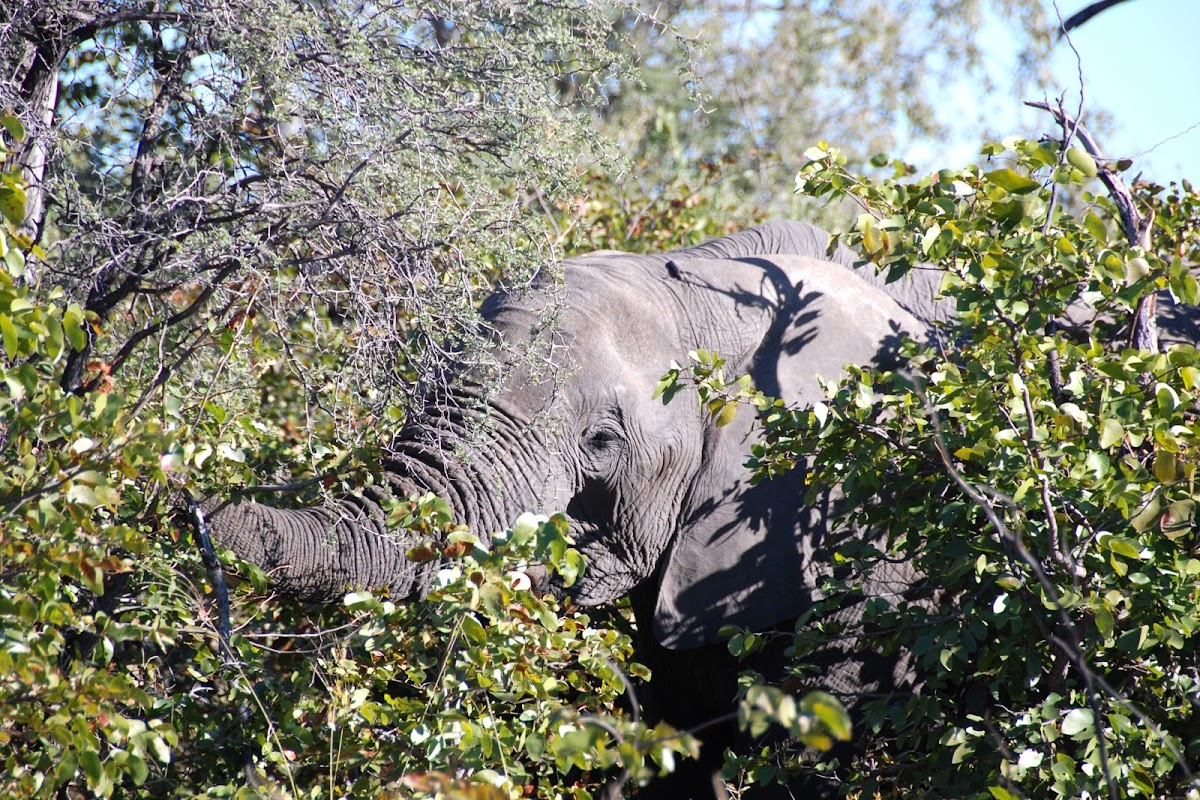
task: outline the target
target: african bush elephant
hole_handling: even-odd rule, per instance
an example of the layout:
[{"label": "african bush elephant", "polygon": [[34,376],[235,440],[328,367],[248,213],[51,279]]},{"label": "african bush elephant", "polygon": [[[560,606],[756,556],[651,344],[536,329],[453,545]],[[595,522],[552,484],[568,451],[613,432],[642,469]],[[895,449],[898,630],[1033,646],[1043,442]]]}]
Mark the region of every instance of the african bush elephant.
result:
[{"label": "african bush elephant", "polygon": [[[642,638],[639,655],[657,677],[643,703],[678,727],[694,725],[731,709],[737,667],[722,647],[709,647],[727,623],[761,629],[795,617],[809,607],[830,559],[830,503],[803,506],[804,472],[752,486],[744,466],[753,438],[751,413],[719,428],[684,397],[665,405],[651,395],[669,363],[698,348],[720,352],[731,374],[749,373],[759,389],[794,403],[808,403],[823,397],[816,377],[837,378],[846,363],[883,365],[894,360],[903,334],[922,336],[932,314],[933,287],[914,284],[893,287],[919,316],[909,312],[867,277],[854,274],[848,252],[826,260],[826,232],[800,223],[774,222],[699,246],[659,255],[595,254],[565,261],[561,287],[549,282],[522,293],[498,293],[485,302],[482,315],[494,327],[503,378],[482,404],[473,382],[434,398],[422,416],[398,434],[382,488],[401,495],[432,490],[450,503],[459,518],[480,534],[505,528],[521,512],[566,510],[577,546],[588,559],[586,573],[568,591],[580,605],[604,604],[631,593]],[[218,542],[269,571],[281,591],[310,600],[339,598],[348,586],[388,587],[396,597],[423,591],[439,567],[406,560],[407,544],[386,530],[375,493],[334,506],[284,511],[245,501],[213,509],[209,522]],[[686,797],[709,781],[701,770],[659,790],[659,797]],[[709,773],[731,733],[705,731]],[[849,694],[861,689],[862,678],[851,672],[822,676]],[[540,370],[520,352],[532,349],[550,364]]]}]

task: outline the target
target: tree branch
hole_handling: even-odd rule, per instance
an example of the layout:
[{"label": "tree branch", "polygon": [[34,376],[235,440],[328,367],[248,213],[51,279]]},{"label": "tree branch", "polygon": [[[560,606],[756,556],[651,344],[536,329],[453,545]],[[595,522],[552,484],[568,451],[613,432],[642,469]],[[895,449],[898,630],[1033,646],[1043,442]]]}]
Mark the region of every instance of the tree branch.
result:
[{"label": "tree branch", "polygon": [[[1070,129],[1097,163],[1097,175],[1104,185],[1117,207],[1128,243],[1149,253],[1151,249],[1150,231],[1154,221],[1154,211],[1142,214],[1131,191],[1117,170],[1110,165],[1111,159],[1107,157],[1083,124],[1066,113],[1060,104],[1056,107],[1044,102],[1028,101],[1024,105],[1049,112],[1060,125]],[[1142,297],[1131,316],[1128,346],[1154,353],[1159,352],[1158,331],[1156,313],[1156,296],[1153,292]],[[1063,143],[1064,150],[1070,143],[1069,135]]]}]

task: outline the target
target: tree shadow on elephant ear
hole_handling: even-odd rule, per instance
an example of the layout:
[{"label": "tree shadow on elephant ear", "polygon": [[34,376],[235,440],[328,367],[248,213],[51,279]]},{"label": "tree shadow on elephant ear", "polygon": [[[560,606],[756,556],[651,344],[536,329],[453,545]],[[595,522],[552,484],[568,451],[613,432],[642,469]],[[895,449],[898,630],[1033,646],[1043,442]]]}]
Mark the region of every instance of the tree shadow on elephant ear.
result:
[{"label": "tree shadow on elephant ear", "polygon": [[[740,669],[753,669],[798,696],[816,688],[831,692],[854,712],[868,699],[910,694],[917,689],[908,654],[894,652],[885,633],[863,629],[865,604],[909,602],[925,594],[920,576],[907,564],[879,560],[870,575],[855,574],[848,561],[836,562],[834,552],[882,544],[883,533],[868,534],[838,524],[843,504],[838,491],[813,491],[803,462],[784,475],[752,485],[750,470],[743,468],[736,483],[696,508],[684,526],[703,529],[703,538],[686,543],[693,568],[686,576],[661,569],[655,580],[659,596],[670,596],[669,632],[659,614],[655,613],[656,640],[669,646],[641,650],[653,670],[671,669],[687,673],[677,684],[658,680],[654,700],[675,724],[698,725],[730,708]],[[753,435],[751,414],[740,414],[728,428],[711,431],[705,457],[735,459],[744,466]],[[794,358],[812,340],[803,330],[817,319],[805,310],[804,293],[800,293],[789,325],[778,326],[776,351]],[[719,629],[729,623],[760,632],[763,647],[743,663],[731,657]],[[816,797],[837,794],[837,779],[815,774],[778,788],[784,796]],[[708,729],[700,734],[706,742],[705,761],[711,763],[711,749],[730,747],[747,754],[757,745],[730,727],[726,730]],[[888,369],[898,364],[903,335],[898,328],[881,343],[872,365]],[[752,373],[756,386],[781,387],[776,364],[758,360]],[[846,759],[858,743],[830,754],[806,753],[806,760]],[[674,686],[705,686],[702,692],[673,692]],[[693,677],[708,669],[707,681]],[[770,789],[751,796],[771,797]]]}]

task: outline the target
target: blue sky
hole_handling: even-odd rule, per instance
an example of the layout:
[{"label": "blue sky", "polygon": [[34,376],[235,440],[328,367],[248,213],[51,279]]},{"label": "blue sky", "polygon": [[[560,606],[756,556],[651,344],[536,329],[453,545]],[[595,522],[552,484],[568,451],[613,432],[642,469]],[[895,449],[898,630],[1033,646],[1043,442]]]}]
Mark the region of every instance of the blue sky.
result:
[{"label": "blue sky", "polygon": [[[1131,157],[1148,178],[1162,182],[1185,177],[1200,184],[1200,0],[1129,0],[1096,16],[1070,34],[1083,66],[1085,109],[1102,109],[1110,113],[1111,129],[1100,142],[1110,156]],[[1078,104],[1076,57],[1065,40],[1055,44],[1054,73],[1058,90],[1073,90],[1068,102],[1069,110]],[[1064,19],[1089,4],[1087,0],[1057,0]]]}]

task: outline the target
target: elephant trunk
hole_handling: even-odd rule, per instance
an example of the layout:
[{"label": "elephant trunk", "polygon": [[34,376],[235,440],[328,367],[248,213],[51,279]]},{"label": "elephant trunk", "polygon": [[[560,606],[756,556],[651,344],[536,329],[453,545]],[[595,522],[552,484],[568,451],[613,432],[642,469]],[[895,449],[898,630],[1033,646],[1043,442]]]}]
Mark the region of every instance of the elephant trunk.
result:
[{"label": "elephant trunk", "polygon": [[205,510],[215,541],[266,571],[276,589],[287,596],[306,601],[328,601],[354,588],[387,588],[396,596],[408,596],[429,580],[420,573],[429,571],[428,566],[407,560],[406,551],[415,543],[387,529],[377,497],[366,494],[332,505],[301,509],[279,509],[248,501],[206,502]]},{"label": "elephant trunk", "polygon": [[[504,413],[463,412],[458,404],[425,414],[420,423],[404,431],[394,445],[380,484],[331,504],[301,509],[279,509],[248,501],[208,501],[203,506],[216,542],[267,571],[274,587],[289,597],[312,602],[334,600],[349,590],[387,588],[395,599],[426,594],[440,566],[440,561],[413,562],[405,555],[415,545],[425,543],[401,530],[388,530],[384,499],[410,497],[432,492],[450,504],[456,519],[482,538],[507,526],[520,512],[537,510],[541,492],[530,477],[530,442],[538,439]],[[467,420],[477,414],[487,416],[487,431],[473,440],[467,435]]]}]

